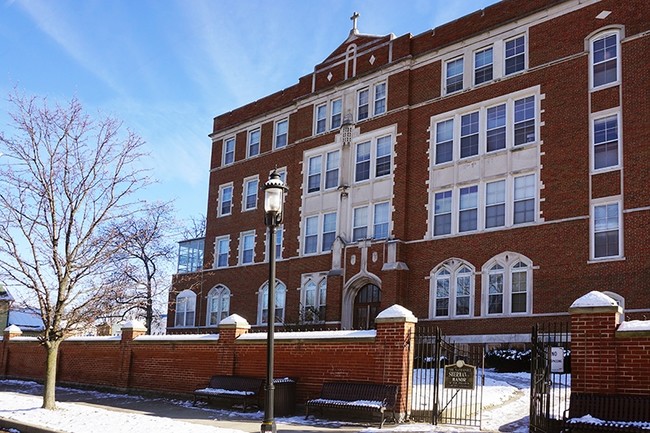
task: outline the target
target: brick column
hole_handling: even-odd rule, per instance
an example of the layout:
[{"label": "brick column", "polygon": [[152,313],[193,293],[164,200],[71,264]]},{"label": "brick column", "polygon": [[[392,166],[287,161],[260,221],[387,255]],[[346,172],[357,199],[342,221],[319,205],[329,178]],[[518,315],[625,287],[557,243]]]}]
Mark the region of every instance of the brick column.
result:
[{"label": "brick column", "polygon": [[236,354],[236,341],[239,336],[248,333],[251,327],[247,321],[242,317],[236,314],[232,315],[222,320],[218,325],[219,335],[219,339],[217,349],[219,362],[216,366],[216,374],[225,375],[235,375],[237,359]]},{"label": "brick column", "polygon": [[417,319],[412,312],[396,304],[381,312],[375,319],[377,329],[376,340],[376,348],[381,351],[381,358],[385,362],[381,371],[376,372],[382,376],[377,378],[377,382],[399,385],[399,390],[396,403],[396,410],[398,417],[405,418],[410,410],[410,402],[412,378],[412,367],[414,348],[414,330]]},{"label": "brick column", "polygon": [[622,308],[611,298],[601,292],[593,291],[573,302],[569,310],[571,317],[571,353],[572,393],[589,393],[612,394],[617,392],[617,356],[615,335],[622,313]]},{"label": "brick column", "polygon": [[120,366],[119,383],[114,385],[125,390],[128,390],[130,386],[132,352],[131,343],[132,345],[133,340],[142,335],[146,334],[147,329],[142,322],[135,320],[129,321],[122,326],[121,331],[122,331],[120,349]]},{"label": "brick column", "polygon": [[9,343],[12,338],[21,336],[22,332],[20,328],[14,325],[10,325],[10,326],[4,329],[3,338],[0,347],[0,372],[3,372],[1,377],[5,377],[9,367],[8,362]]}]

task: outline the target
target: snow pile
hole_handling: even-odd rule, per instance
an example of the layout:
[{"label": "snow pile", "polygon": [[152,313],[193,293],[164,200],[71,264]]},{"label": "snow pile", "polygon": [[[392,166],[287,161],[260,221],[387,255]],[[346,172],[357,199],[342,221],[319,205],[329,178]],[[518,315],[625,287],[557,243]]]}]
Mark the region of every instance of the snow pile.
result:
[{"label": "snow pile", "polygon": [[579,418],[573,418],[568,420],[567,423],[572,424],[584,424],[604,426],[623,427],[634,427],[643,430],[650,430],[650,422],[632,421],[607,421],[594,417],[590,415],[586,415]]}]

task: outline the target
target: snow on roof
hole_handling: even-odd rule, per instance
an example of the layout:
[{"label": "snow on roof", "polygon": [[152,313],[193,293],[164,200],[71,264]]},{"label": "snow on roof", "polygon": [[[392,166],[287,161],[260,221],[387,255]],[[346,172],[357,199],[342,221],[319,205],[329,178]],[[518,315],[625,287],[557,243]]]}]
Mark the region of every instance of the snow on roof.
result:
[{"label": "snow on roof", "polygon": [[650,331],[650,320],[634,320],[630,321],[622,322],[618,329],[619,332],[647,331]]},{"label": "snow on roof", "polygon": [[12,295],[11,295],[6,287],[2,285],[0,285],[0,301],[10,301],[8,302],[14,301],[14,299]]},{"label": "snow on roof", "polygon": [[8,325],[16,325],[24,331],[40,331],[44,329],[44,325],[40,316],[36,311],[27,309],[21,310],[15,310],[13,309],[9,311]]},{"label": "snow on roof", "polygon": [[[376,330],[339,330],[337,331],[320,331],[298,332],[280,332],[274,334],[274,340],[307,340],[330,339],[351,339],[376,338]],[[266,340],[267,335],[264,331],[259,333],[253,333],[245,334],[239,337],[240,340]]]},{"label": "snow on roof", "polygon": [[219,334],[179,334],[177,335],[142,335],[135,338],[134,341],[140,342],[161,341],[215,341],[219,340]]},{"label": "snow on roof", "polygon": [[574,301],[570,308],[606,307],[618,306],[618,303],[612,298],[599,291],[591,291],[578,299]]},{"label": "snow on roof", "polygon": [[122,340],[120,336],[77,336],[75,337],[70,337],[65,339],[66,342],[73,342],[92,341],[96,342],[111,341],[118,341]]}]

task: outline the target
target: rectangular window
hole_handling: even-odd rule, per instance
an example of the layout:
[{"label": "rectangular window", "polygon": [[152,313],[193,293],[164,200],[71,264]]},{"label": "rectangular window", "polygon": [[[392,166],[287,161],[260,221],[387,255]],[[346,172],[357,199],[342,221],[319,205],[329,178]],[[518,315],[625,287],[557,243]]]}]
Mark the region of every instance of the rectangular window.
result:
[{"label": "rectangular window", "polygon": [[461,116],[461,132],[460,153],[460,157],[463,158],[469,157],[478,154],[479,134],[479,112],[477,111]]},{"label": "rectangular window", "polygon": [[255,235],[253,231],[252,233],[248,233],[242,234],[241,241],[241,264],[248,264],[253,263],[254,253],[254,239]]},{"label": "rectangular window", "polygon": [[368,207],[362,207],[358,208],[355,208],[353,214],[353,241],[357,241],[368,238],[367,228],[368,230]]},{"label": "rectangular window", "polygon": [[282,148],[286,146],[288,142],[288,120],[284,119],[276,123],[275,146],[276,149]]},{"label": "rectangular window", "polygon": [[513,223],[517,224],[535,221],[535,198],[536,194],[535,179],[535,174],[528,175],[514,178],[514,212]]},{"label": "rectangular window", "polygon": [[308,165],[308,186],[307,193],[319,191],[321,187],[322,156],[320,155],[309,158]]},{"label": "rectangular window", "polygon": [[321,251],[330,251],[333,243],[336,237],[336,212],[332,213],[324,214],[323,219],[323,225],[322,240]]},{"label": "rectangular window", "polygon": [[473,277],[471,272],[468,268],[459,269],[456,279],[456,316],[466,316],[470,314],[471,281],[472,277]]},{"label": "rectangular window", "polygon": [[443,191],[435,194],[434,227],[434,236],[450,234],[451,230],[452,191]]},{"label": "rectangular window", "polygon": [[374,205],[374,216],[373,239],[388,239],[389,221],[389,203],[380,203]]},{"label": "rectangular window", "polygon": [[617,34],[609,34],[594,40],[592,44],[593,80],[593,87],[597,87],[618,81],[617,65],[618,51]]},{"label": "rectangular window", "polygon": [[342,121],[342,99],[336,99],[331,102],[331,112],[330,129],[336,129],[341,127]]},{"label": "rectangular window", "polygon": [[463,88],[463,74],[464,64],[462,57],[446,62],[446,81],[445,79],[446,86],[446,92],[447,94],[462,90]]},{"label": "rectangular window", "polygon": [[219,238],[217,241],[217,254],[216,267],[219,268],[228,267],[229,245],[229,238]]},{"label": "rectangular window", "polygon": [[436,311],[435,313],[436,317],[444,317],[448,316],[449,312],[450,280],[448,272],[445,276],[440,277],[440,276],[436,278]]},{"label": "rectangular window", "polygon": [[511,313],[525,313],[527,310],[527,270],[524,268],[527,266],[520,262],[513,269],[511,276],[512,279],[511,284],[512,291],[511,296]]},{"label": "rectangular window", "polygon": [[230,185],[227,186],[222,186],[220,190],[219,201],[219,213],[218,211],[219,216],[224,216],[232,214],[232,209],[233,187]]},{"label": "rectangular window", "polygon": [[233,137],[225,140],[224,139],[223,156],[223,165],[231,164],[234,162],[235,150],[235,138]]},{"label": "rectangular window", "polygon": [[250,157],[258,155],[260,152],[260,129],[256,129],[249,132],[248,149],[247,156]]},{"label": "rectangular window", "polygon": [[448,120],[436,123],[436,153],[435,158],[436,164],[439,164],[452,161],[453,155],[453,118]]},{"label": "rectangular window", "polygon": [[305,223],[305,233],[304,254],[312,254],[317,252],[318,234],[318,216],[314,216],[306,218]]},{"label": "rectangular window", "polygon": [[514,146],[536,141],[535,134],[535,96],[531,96],[526,98],[514,101]]},{"label": "rectangular window", "polygon": [[525,38],[523,35],[505,42],[505,76],[525,69]]},{"label": "rectangular window", "polygon": [[368,118],[369,114],[369,89],[364,89],[357,92],[357,120],[360,121]]},{"label": "rectangular window", "polygon": [[487,82],[493,79],[493,50],[491,47],[480,51],[475,52],[474,57],[474,84],[478,85],[482,83]]},{"label": "rectangular window", "polygon": [[505,224],[505,180],[495,181],[497,182],[486,183],[486,198],[485,221],[485,227],[488,228],[504,226]]},{"label": "rectangular window", "polygon": [[327,113],[327,106],[328,105],[324,104],[316,107],[316,134],[321,133],[326,131]]},{"label": "rectangular window", "polygon": [[376,146],[376,172],[375,176],[378,177],[390,174],[391,170],[391,136],[386,136],[377,139]]},{"label": "rectangular window", "polygon": [[487,111],[487,151],[489,152],[506,148],[506,104],[502,104],[497,106],[488,108]]},{"label": "rectangular window", "polygon": [[257,207],[258,181],[257,179],[251,179],[244,182],[245,183],[244,192],[245,190],[244,209],[245,211],[253,209]]},{"label": "rectangular window", "polygon": [[620,236],[619,207],[619,203],[613,203],[594,207],[594,258],[616,257],[620,255],[619,240]]},{"label": "rectangular window", "polygon": [[501,270],[495,272],[491,271],[488,276],[489,281],[488,298],[488,314],[499,314],[503,313],[503,278],[504,276],[502,268]]},{"label": "rectangular window", "polygon": [[594,154],[594,169],[596,170],[611,167],[618,166],[618,151],[619,147],[618,140],[618,115],[614,115],[603,118],[594,120],[594,146],[593,150]]},{"label": "rectangular window", "polygon": [[325,186],[325,189],[329,189],[338,187],[339,167],[339,161],[340,159],[339,150],[327,153],[326,158]]},{"label": "rectangular window", "polygon": [[382,114],[386,112],[386,83],[381,83],[376,85],[374,89],[375,93],[374,98],[374,115],[376,116]]},{"label": "rectangular window", "polygon": [[284,229],[282,225],[281,225],[276,228],[275,245],[275,249],[276,259],[281,259],[282,257],[282,253],[283,239]]},{"label": "rectangular window", "polygon": [[478,186],[475,185],[470,187],[460,188],[459,215],[459,232],[471,231],[477,229],[478,213]]},{"label": "rectangular window", "polygon": [[370,142],[365,142],[357,145],[356,152],[355,180],[357,182],[367,180],[370,178]]}]

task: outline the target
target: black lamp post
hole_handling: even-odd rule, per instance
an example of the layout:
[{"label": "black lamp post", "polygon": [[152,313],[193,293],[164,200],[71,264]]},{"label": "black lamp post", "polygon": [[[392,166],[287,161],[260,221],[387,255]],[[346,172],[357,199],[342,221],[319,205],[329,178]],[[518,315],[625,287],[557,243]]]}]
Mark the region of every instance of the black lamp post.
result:
[{"label": "black lamp post", "polygon": [[265,196],[264,200],[265,222],[269,229],[269,272],[267,318],[267,364],[266,387],[266,399],[264,419],[261,425],[261,432],[276,432],[276,424],[274,418],[274,377],[273,373],[274,355],[275,297],[276,263],[276,227],[282,223],[283,215],[284,195],[287,189],[279,174],[274,169],[264,186]]}]

